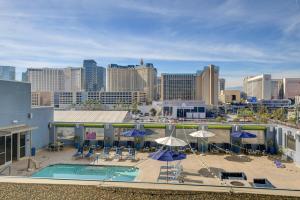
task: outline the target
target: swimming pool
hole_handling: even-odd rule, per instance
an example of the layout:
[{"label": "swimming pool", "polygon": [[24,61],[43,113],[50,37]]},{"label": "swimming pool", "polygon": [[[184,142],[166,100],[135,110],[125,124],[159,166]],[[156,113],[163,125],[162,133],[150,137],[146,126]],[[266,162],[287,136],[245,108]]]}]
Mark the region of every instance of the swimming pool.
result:
[{"label": "swimming pool", "polygon": [[50,165],[42,169],[35,173],[30,177],[34,178],[38,178],[59,179],[84,180],[99,180],[116,181],[120,181],[133,182],[138,174],[139,169],[135,167],[119,166],[97,166],[91,165],[69,164],[53,164],[55,165]]}]

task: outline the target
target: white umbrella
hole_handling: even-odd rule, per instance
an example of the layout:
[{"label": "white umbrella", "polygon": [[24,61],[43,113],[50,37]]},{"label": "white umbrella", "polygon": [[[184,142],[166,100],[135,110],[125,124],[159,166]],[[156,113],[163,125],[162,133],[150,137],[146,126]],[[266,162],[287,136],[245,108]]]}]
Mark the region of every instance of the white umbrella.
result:
[{"label": "white umbrella", "polygon": [[[214,137],[215,135],[214,133],[204,130],[200,130],[189,134],[190,136],[199,138],[203,138],[206,139],[204,138]],[[201,148],[202,154],[203,152],[203,145],[202,143]]]},{"label": "white umbrella", "polygon": [[198,130],[200,131],[193,132],[189,134],[190,136],[195,137],[203,138],[207,138],[215,136],[215,134],[211,132],[204,130]]},{"label": "white umbrella", "polygon": [[186,146],[187,144],[186,142],[180,139],[170,136],[171,137],[167,137],[159,138],[155,140],[157,143],[169,146]]}]

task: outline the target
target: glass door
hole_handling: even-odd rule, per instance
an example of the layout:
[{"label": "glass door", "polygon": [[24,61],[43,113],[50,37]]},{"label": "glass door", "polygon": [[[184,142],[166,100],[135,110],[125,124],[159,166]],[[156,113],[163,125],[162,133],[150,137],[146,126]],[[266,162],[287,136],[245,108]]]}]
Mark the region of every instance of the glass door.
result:
[{"label": "glass door", "polygon": [[1,136],[0,139],[0,166],[5,164],[5,136]]},{"label": "glass door", "polygon": [[21,133],[20,136],[20,158],[24,157],[25,156],[25,152],[26,148],[25,150],[26,142],[26,134],[25,133]]},{"label": "glass door", "polygon": [[12,140],[12,136],[10,135],[8,136],[6,136],[6,149],[5,147],[6,151],[6,163],[8,163],[12,161],[12,144],[11,146]]}]

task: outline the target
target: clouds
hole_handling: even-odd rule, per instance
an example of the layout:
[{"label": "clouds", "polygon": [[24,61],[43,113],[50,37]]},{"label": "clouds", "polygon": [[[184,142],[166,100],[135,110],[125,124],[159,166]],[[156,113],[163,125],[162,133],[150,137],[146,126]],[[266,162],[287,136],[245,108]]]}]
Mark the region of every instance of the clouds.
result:
[{"label": "clouds", "polygon": [[[130,60],[142,57],[155,63],[160,68],[159,63],[182,63],[195,62],[199,64],[206,63],[218,63],[221,67],[221,71],[236,70],[243,66],[258,66],[257,62],[261,65],[260,69],[272,70],[272,66],[297,66],[300,62],[299,50],[300,42],[300,30],[299,26],[300,12],[294,1],[262,1],[214,0],[210,1],[174,0],[151,1],[115,0],[107,1],[85,0],[51,0],[46,2],[41,0],[25,1],[10,1],[0,0],[0,64],[8,64],[20,67],[44,67],[72,65],[79,66],[84,58],[93,58],[100,62],[107,60],[113,62],[117,60]],[[228,77],[236,85],[238,79]],[[169,66],[170,71],[181,69]]]}]

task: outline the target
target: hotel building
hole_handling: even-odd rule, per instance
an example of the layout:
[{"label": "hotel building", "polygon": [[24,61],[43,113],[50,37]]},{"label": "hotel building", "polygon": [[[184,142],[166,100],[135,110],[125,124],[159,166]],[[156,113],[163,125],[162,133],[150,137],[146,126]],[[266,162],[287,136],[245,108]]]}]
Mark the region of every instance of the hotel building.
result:
[{"label": "hotel building", "polygon": [[267,100],[271,99],[271,75],[269,74],[261,74],[263,75],[255,76],[251,76],[244,78],[243,85],[243,89],[245,93],[246,93],[248,97],[255,97],[258,99],[263,99]]},{"label": "hotel building", "polygon": [[283,84],[284,98],[294,99],[296,97],[294,96],[299,96],[300,94],[300,78],[283,78]]},{"label": "hotel building", "polygon": [[43,91],[41,92],[71,91],[82,91],[84,88],[83,70],[82,68],[75,68],[70,67],[66,68],[28,68],[26,74],[23,78],[28,80],[27,81],[31,83],[31,90],[32,92],[36,92]]},{"label": "hotel building", "polygon": [[218,105],[218,89],[219,71],[219,67],[213,65],[209,65],[202,70],[194,74],[167,74],[165,73],[161,75],[161,101],[170,100],[197,100],[204,101],[205,104],[210,105]]},{"label": "hotel building", "polygon": [[156,92],[157,72],[156,68],[150,63],[146,63],[145,66],[142,60],[140,65],[132,65],[124,66],[113,64],[108,65],[107,70],[107,92],[119,92],[136,91],[145,92],[147,95],[147,101],[150,102],[156,98]]}]

